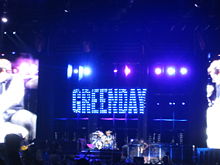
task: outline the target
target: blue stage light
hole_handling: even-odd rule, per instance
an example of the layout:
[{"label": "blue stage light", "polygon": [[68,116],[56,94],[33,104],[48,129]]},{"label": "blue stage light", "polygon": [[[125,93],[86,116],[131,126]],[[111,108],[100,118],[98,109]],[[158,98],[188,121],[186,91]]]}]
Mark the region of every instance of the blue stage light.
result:
[{"label": "blue stage light", "polygon": [[79,69],[74,69],[73,72],[74,74],[78,74],[79,73]]},{"label": "blue stage light", "polygon": [[186,75],[188,73],[188,69],[185,67],[181,67],[180,70],[181,75]]},{"label": "blue stage light", "polygon": [[83,70],[84,75],[87,76],[91,75],[92,70],[91,69],[90,67],[86,66],[85,66]]},{"label": "blue stage light", "polygon": [[72,77],[73,69],[72,65],[68,64],[67,71],[67,77],[68,79]]},{"label": "blue stage light", "polygon": [[176,73],[176,69],[173,67],[168,67],[166,71],[169,76],[174,76]]}]

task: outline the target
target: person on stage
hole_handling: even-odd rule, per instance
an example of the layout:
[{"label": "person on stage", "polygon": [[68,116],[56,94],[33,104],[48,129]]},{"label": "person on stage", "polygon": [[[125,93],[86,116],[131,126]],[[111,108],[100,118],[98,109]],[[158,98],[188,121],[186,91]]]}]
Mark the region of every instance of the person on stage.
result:
[{"label": "person on stage", "polygon": [[104,148],[107,149],[115,149],[115,137],[112,135],[112,131],[111,130],[107,130],[105,133],[106,135],[104,141]]}]

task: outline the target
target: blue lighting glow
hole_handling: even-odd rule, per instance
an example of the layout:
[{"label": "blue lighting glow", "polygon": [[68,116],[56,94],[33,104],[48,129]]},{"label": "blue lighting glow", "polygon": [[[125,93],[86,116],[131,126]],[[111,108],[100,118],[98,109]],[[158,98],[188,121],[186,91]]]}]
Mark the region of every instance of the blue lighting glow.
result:
[{"label": "blue lighting glow", "polygon": [[92,72],[90,67],[86,66],[85,68],[84,66],[83,72],[85,76],[89,76],[91,73]]}]

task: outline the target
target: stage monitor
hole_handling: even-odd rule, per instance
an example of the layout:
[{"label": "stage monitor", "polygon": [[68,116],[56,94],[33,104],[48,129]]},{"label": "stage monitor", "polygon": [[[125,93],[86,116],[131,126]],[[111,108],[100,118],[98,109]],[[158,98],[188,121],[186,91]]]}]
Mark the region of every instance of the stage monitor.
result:
[{"label": "stage monitor", "polygon": [[72,109],[74,113],[87,114],[144,114],[146,102],[146,98],[147,90],[146,88],[129,88],[131,89],[125,88],[97,88],[93,89],[73,89],[72,94]]}]

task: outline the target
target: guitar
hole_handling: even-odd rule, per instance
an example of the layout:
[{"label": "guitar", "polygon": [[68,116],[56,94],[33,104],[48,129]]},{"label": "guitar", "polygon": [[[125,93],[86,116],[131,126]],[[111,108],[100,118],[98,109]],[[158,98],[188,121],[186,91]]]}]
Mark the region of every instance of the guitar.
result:
[{"label": "guitar", "polygon": [[24,145],[20,146],[20,150],[23,151],[29,150],[28,149],[29,147],[35,144],[34,143],[34,142],[31,143],[27,145]]}]

